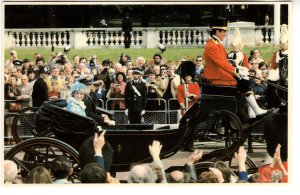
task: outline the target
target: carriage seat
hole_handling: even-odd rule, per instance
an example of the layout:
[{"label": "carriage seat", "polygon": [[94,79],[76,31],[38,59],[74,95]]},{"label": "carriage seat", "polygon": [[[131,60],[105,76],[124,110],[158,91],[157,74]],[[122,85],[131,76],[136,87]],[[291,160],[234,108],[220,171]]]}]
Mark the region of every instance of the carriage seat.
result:
[{"label": "carriage seat", "polygon": [[202,84],[201,85],[201,98],[202,105],[206,106],[210,109],[221,110],[228,110],[234,113],[234,114],[238,113],[239,107],[240,107],[239,102],[241,102],[239,99],[241,94],[235,86],[227,86],[215,85],[204,83]]}]

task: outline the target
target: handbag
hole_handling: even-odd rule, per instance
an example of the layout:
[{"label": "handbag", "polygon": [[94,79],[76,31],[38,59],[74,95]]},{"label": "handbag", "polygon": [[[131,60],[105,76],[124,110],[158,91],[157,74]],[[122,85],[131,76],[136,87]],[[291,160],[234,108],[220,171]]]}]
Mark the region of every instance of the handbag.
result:
[{"label": "handbag", "polygon": [[18,102],[11,102],[9,105],[9,111],[12,112],[21,111],[22,109],[22,104]]}]

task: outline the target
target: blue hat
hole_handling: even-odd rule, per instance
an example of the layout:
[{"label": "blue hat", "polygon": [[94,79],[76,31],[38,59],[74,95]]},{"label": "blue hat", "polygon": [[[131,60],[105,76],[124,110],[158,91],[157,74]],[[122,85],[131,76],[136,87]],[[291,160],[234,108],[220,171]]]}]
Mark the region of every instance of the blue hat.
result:
[{"label": "blue hat", "polygon": [[87,91],[87,86],[79,82],[75,82],[72,87],[72,91],[76,93],[76,92],[81,91],[83,91],[85,94]]}]

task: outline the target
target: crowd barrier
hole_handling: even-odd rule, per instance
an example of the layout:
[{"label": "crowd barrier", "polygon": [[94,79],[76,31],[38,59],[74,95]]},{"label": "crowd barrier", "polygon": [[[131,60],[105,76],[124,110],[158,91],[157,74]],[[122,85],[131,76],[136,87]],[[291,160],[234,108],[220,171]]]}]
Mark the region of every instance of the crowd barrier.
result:
[{"label": "crowd barrier", "polygon": [[[181,117],[179,106],[177,98],[172,98],[167,101],[162,98],[157,98],[153,99],[147,99],[146,111],[144,117],[143,115],[142,123],[147,124],[178,124]],[[13,127],[20,137],[24,138],[28,138],[33,137],[32,133],[30,129],[28,129],[28,124],[24,120],[28,121],[28,123],[35,125],[36,117],[35,113],[30,109],[25,109],[20,112],[10,112],[6,109],[4,120],[4,139],[12,138],[12,129]],[[115,120],[117,126],[118,125],[128,124],[128,118],[125,114],[125,109],[116,110],[111,108],[112,102],[117,101],[124,101],[124,98],[110,98],[105,101],[101,100],[98,100],[98,106],[114,112],[113,120]],[[256,126],[252,131],[252,136],[254,140],[262,138],[263,124]],[[157,109],[152,105],[158,105]],[[11,102],[13,101],[5,101],[5,103]],[[158,104],[152,104],[156,102]],[[23,118],[20,117],[21,114]]]}]

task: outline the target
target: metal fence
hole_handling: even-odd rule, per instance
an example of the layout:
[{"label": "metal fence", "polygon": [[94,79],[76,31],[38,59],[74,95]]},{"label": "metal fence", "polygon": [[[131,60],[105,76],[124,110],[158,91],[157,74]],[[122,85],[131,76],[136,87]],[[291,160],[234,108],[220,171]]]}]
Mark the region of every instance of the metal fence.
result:
[{"label": "metal fence", "polygon": [[[142,121],[143,124],[178,124],[181,117],[179,106],[177,98],[172,98],[167,101],[161,98],[154,99],[147,99],[147,103],[148,105],[154,102],[159,102],[159,106],[158,109],[147,109]],[[18,115],[18,112],[9,112],[6,109],[4,120],[4,139],[12,138],[12,129],[14,124],[15,131],[18,133],[19,137],[26,138],[33,137],[31,130],[20,118]],[[128,124],[128,118],[125,114],[125,109],[121,110],[113,110],[110,106],[113,101],[124,101],[124,98],[110,98],[105,101],[101,100],[98,100],[98,106],[114,112],[113,120],[115,120],[117,125]],[[263,122],[251,130],[252,140],[259,140],[263,139],[262,133],[263,131]],[[36,114],[30,110],[26,110],[28,111],[21,113],[24,120],[31,124],[36,124]]]},{"label": "metal fence", "polygon": [[[168,118],[167,105],[165,100],[161,98],[157,98],[153,99],[148,98],[147,100],[146,107],[147,108],[147,104],[158,102],[160,107],[154,110],[151,109],[146,109],[145,115],[143,117],[142,123],[147,124],[167,124],[168,122]],[[128,118],[125,114],[125,109],[119,110],[112,110],[110,106],[113,101],[123,101],[126,99],[122,98],[108,98],[106,102],[106,109],[114,111],[114,119],[117,125],[128,124]]]}]

